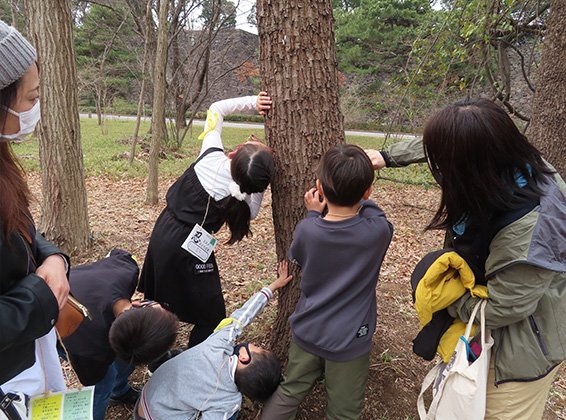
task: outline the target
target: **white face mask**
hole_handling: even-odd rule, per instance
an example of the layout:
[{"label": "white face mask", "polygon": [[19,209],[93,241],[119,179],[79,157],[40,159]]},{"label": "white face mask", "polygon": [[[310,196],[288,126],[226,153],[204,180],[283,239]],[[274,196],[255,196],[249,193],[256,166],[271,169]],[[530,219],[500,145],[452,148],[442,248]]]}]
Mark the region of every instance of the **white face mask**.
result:
[{"label": "white face mask", "polygon": [[19,113],[7,107],[3,107],[7,112],[19,118],[19,122],[20,128],[18,132],[13,134],[4,134],[0,133],[0,138],[3,138],[13,140],[18,139],[23,140],[23,138],[30,134],[34,131],[35,127],[41,116],[40,109],[40,101],[38,100],[31,109]]}]

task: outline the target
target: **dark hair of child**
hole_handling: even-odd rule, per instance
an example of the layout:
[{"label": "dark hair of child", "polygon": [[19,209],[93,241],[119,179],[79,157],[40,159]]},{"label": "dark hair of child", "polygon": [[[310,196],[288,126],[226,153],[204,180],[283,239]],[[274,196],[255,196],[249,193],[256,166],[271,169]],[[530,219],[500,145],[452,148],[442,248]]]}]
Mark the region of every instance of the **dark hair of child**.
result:
[{"label": "dark hair of child", "polygon": [[147,364],[157,359],[168,351],[175,343],[178,327],[178,318],[169,311],[149,307],[147,308],[132,308],[119,315],[111,325],[109,336],[110,345],[119,358],[130,362],[135,365]]},{"label": "dark hair of child", "polygon": [[[246,143],[242,145],[232,159],[231,164],[231,174],[233,179],[239,186],[241,192],[249,194],[261,192],[266,190],[272,178],[274,170],[273,156],[268,150],[258,145]],[[226,222],[231,232],[231,236],[227,243],[230,244],[236,243],[245,237],[251,235],[250,226],[250,219],[251,215],[249,205],[244,201],[240,201],[234,197],[230,196],[225,206],[227,213],[227,218]]]},{"label": "dark hair of child", "polygon": [[[431,172],[442,188],[442,195],[439,207],[427,229],[444,229],[460,222],[465,218],[479,222],[485,221],[495,212],[506,211],[519,208],[527,202],[537,199],[541,193],[537,183],[543,176],[552,172],[544,163],[540,153],[519,130],[507,113],[492,101],[483,99],[466,99],[448,106],[437,113],[427,122],[423,134],[423,143]],[[527,183],[523,188],[515,180],[521,175]]]},{"label": "dark hair of child", "polygon": [[235,376],[235,383],[241,393],[253,401],[265,401],[274,393],[280,382],[281,378],[281,364],[277,357],[271,352],[254,353],[252,359],[250,364],[242,368],[236,369]]},{"label": "dark hair of child", "polygon": [[361,200],[364,194],[372,185],[374,178],[374,172],[371,161],[367,155],[360,147],[349,144],[339,144],[328,150],[323,156],[317,171],[317,176],[322,186],[325,197],[330,203],[341,206],[352,206]]}]

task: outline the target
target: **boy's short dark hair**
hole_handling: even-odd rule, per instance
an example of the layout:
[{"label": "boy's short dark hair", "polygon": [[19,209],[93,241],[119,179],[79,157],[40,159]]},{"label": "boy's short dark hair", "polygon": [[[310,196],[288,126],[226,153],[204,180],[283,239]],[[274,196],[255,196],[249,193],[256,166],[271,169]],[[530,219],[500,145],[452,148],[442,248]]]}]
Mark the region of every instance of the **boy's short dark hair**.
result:
[{"label": "boy's short dark hair", "polygon": [[367,155],[360,147],[349,144],[339,144],[328,150],[323,156],[317,171],[317,176],[323,188],[324,195],[328,202],[341,206],[353,206],[362,199],[364,194],[372,185],[374,178],[374,171],[371,161]]},{"label": "boy's short dark hair", "polygon": [[178,328],[178,318],[169,311],[156,308],[147,307],[145,308],[132,308],[119,315],[112,324],[109,333],[110,345],[119,358],[130,362],[135,365],[147,364],[157,359],[167,352],[175,344]]},{"label": "boy's short dark hair", "polygon": [[240,392],[250,399],[256,401],[262,402],[267,400],[275,391],[279,384],[281,379],[281,364],[277,357],[272,352],[266,351],[262,352],[254,352],[250,364],[235,371],[235,382]]}]

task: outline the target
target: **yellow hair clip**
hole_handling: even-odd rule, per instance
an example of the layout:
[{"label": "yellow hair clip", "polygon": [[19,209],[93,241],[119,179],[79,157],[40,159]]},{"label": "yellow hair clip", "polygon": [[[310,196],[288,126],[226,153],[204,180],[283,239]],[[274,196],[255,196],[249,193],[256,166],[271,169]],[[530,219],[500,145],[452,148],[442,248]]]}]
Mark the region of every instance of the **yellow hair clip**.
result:
[{"label": "yellow hair clip", "polygon": [[205,125],[204,132],[199,135],[198,139],[200,140],[204,139],[205,136],[215,128],[218,122],[219,117],[217,112],[209,110],[207,113],[207,119]]}]

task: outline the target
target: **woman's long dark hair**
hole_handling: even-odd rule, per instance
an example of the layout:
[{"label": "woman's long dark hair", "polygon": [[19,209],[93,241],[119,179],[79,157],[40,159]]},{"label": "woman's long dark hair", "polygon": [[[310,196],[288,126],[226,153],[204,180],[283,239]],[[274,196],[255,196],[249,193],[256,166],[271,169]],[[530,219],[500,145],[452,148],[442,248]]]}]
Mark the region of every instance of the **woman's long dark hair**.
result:
[{"label": "woman's long dark hair", "polygon": [[[231,162],[231,174],[232,178],[239,186],[242,193],[250,194],[265,191],[271,181],[274,170],[273,156],[269,151],[255,144],[246,143],[240,147]],[[227,243],[230,244],[236,243],[245,237],[251,235],[250,224],[251,211],[249,205],[244,201],[240,201],[234,197],[230,196],[225,206],[227,213],[227,217],[226,222],[231,232],[231,236]]]},{"label": "woman's long dark hair", "polygon": [[[466,218],[478,222],[484,222],[495,212],[506,211],[518,208],[527,202],[537,199],[542,193],[537,183],[543,176],[553,173],[545,164],[539,152],[518,129],[506,112],[491,101],[482,99],[468,99],[448,106],[434,115],[427,123],[423,135],[423,144],[431,172],[442,188],[442,195],[439,207],[427,229],[437,229],[450,227]],[[517,184],[516,178],[522,176],[527,183],[523,188]]]},{"label": "woman's long dark hair", "polygon": [[[13,153],[9,140],[4,139],[0,139],[0,195],[1,199],[0,204],[0,237],[4,240],[14,233],[19,233],[30,242],[32,238],[30,238],[29,230],[31,223],[29,212],[30,192],[25,177],[24,172],[19,162]],[[17,97],[17,91],[19,84],[19,80],[0,90],[0,126],[0,131],[4,132],[6,120],[8,113],[4,107],[9,107]]]}]

